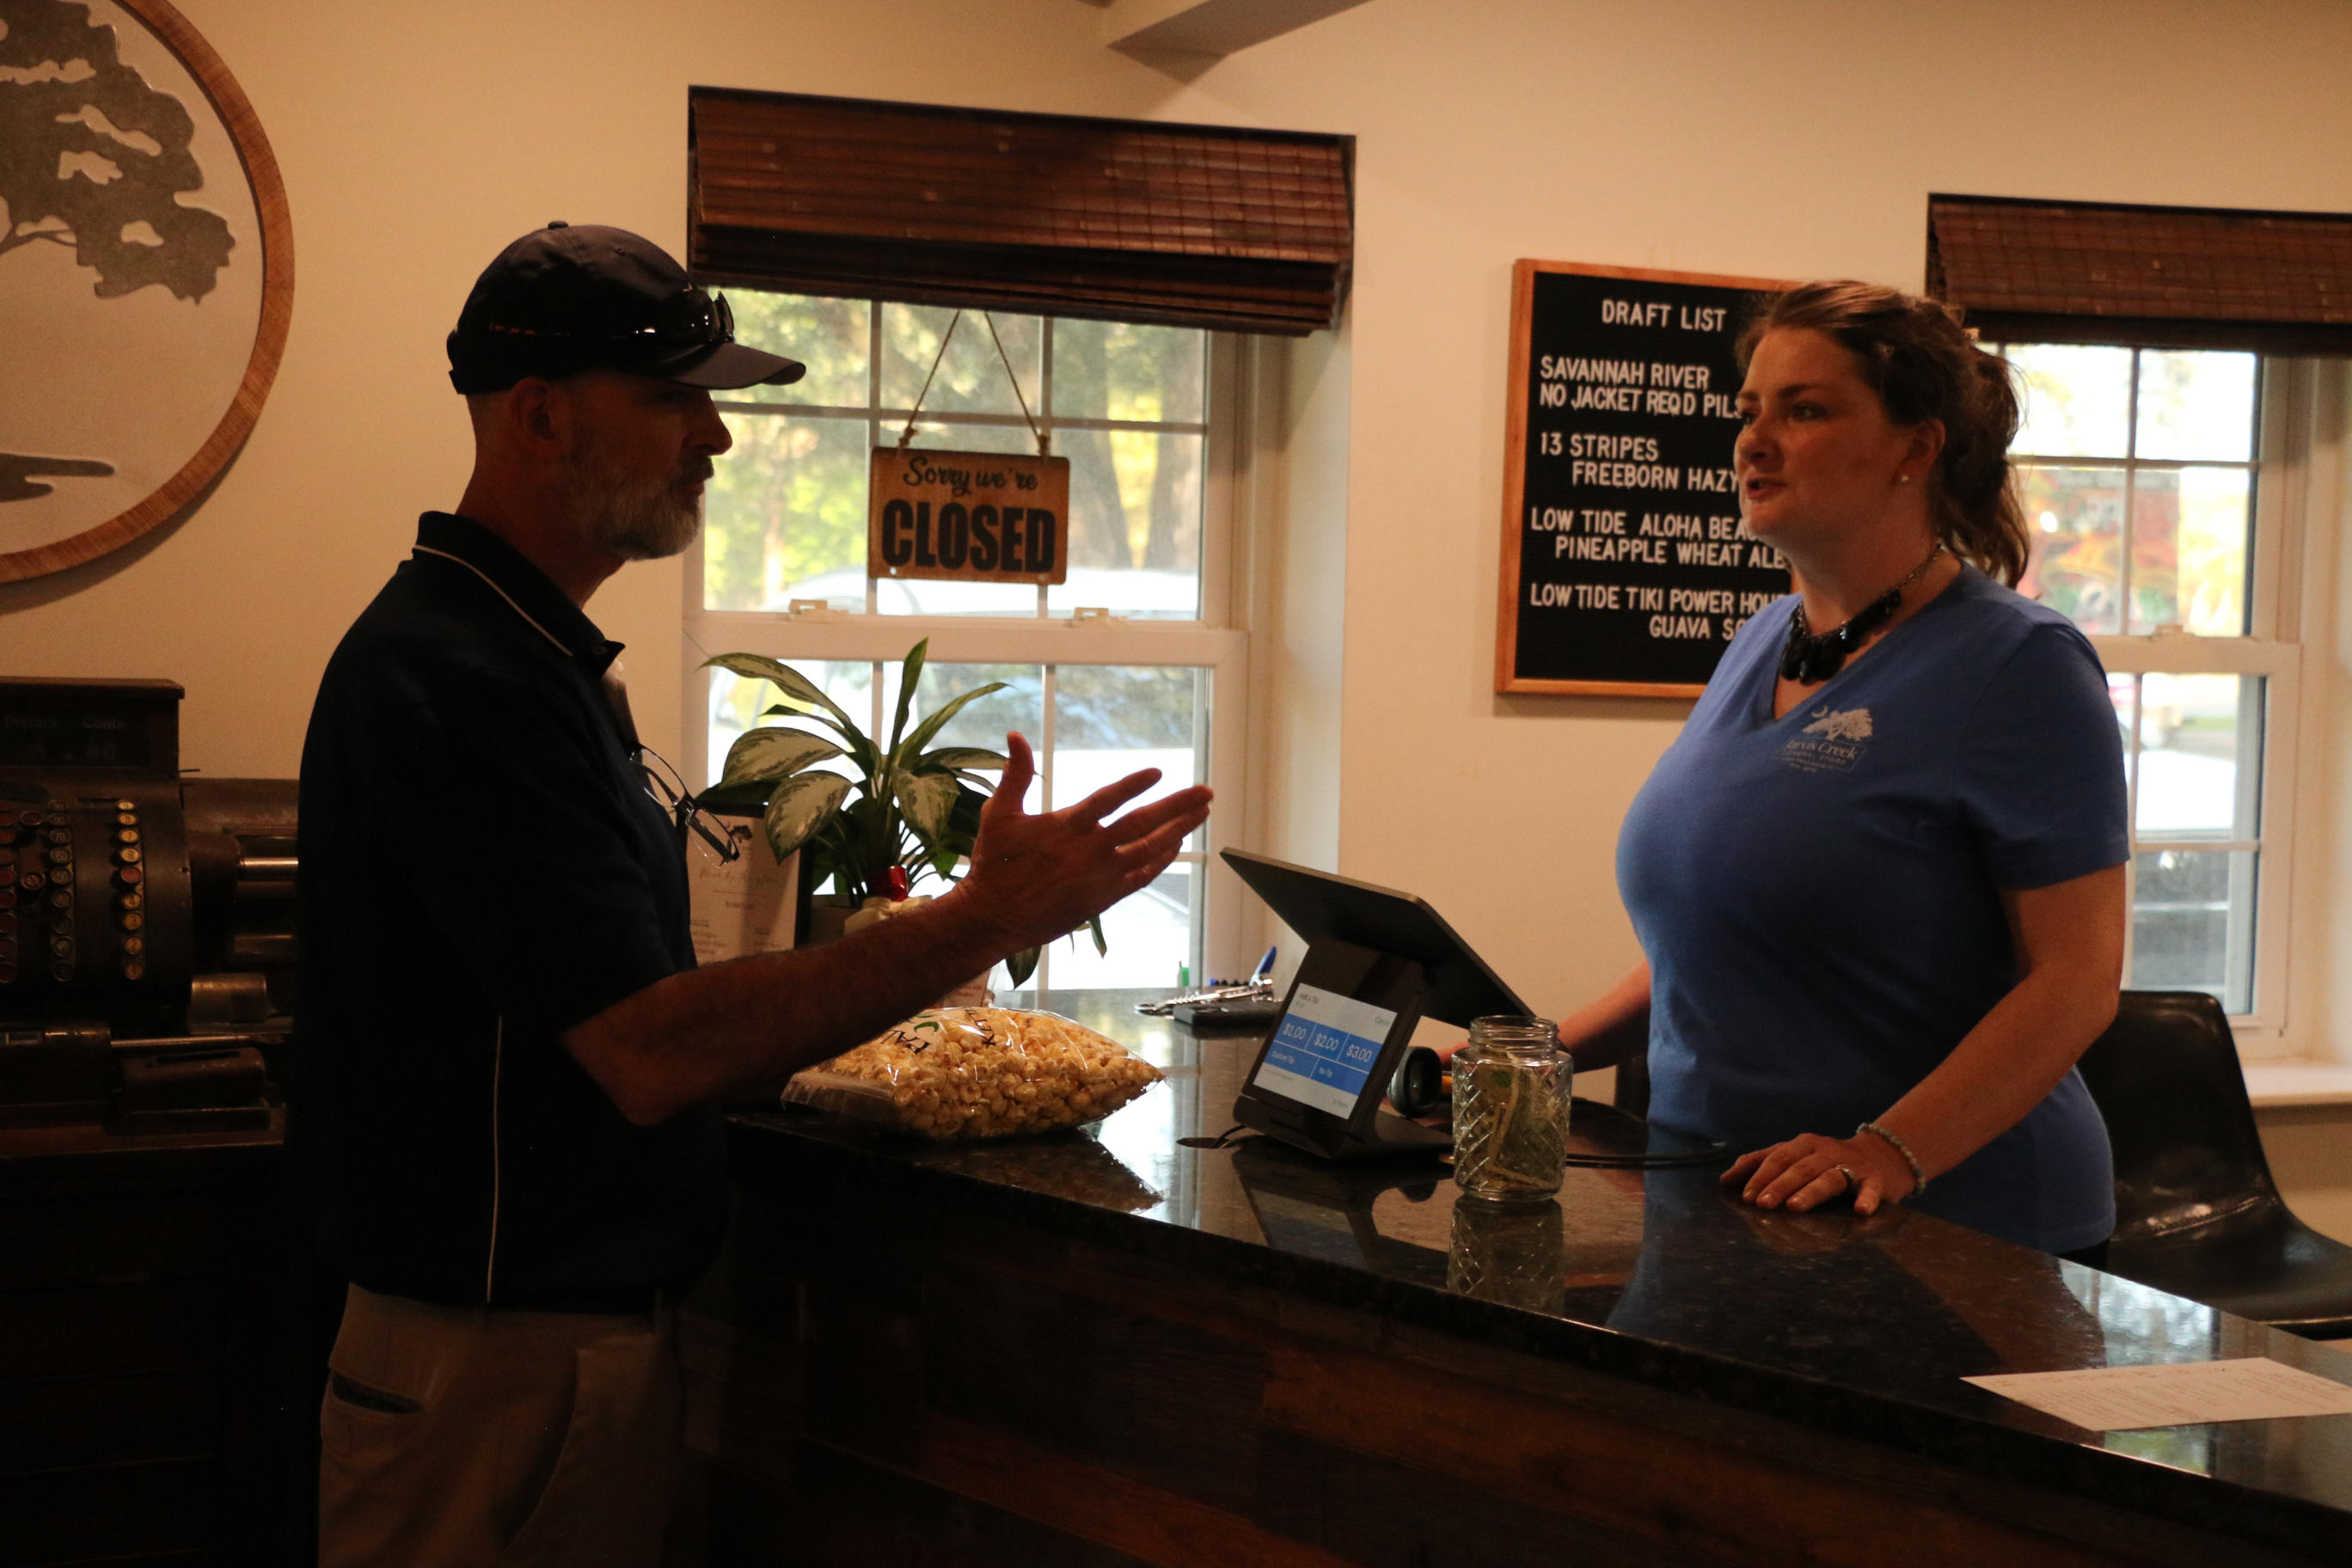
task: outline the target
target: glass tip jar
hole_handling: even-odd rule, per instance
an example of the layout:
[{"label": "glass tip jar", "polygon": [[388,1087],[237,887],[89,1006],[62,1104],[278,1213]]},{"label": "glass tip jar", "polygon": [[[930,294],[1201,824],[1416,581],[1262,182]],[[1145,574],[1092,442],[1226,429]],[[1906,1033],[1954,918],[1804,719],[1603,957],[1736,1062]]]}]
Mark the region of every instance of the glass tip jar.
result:
[{"label": "glass tip jar", "polygon": [[1454,1177],[1466,1197],[1501,1205],[1543,1203],[1558,1192],[1564,1177],[1573,1071],[1571,1059],[1559,1048],[1555,1024],[1540,1017],[1501,1016],[1473,1020],[1467,1045],[1453,1061]]}]

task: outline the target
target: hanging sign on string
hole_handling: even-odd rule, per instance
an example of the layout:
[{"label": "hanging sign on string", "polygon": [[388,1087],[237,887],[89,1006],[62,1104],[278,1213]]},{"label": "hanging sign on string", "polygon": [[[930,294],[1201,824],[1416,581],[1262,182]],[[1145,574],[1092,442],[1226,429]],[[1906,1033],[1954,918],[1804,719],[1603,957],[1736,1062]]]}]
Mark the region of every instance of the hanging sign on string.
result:
[{"label": "hanging sign on string", "polygon": [[870,456],[868,571],[875,577],[1062,584],[1067,574],[1066,528],[1069,467],[1067,458],[973,452],[877,447]]},{"label": "hanging sign on string", "polygon": [[1050,437],[1034,419],[990,318],[982,315],[1038,447],[1037,456],[913,448],[910,441],[924,399],[962,313],[959,310],[950,324],[896,447],[876,447],[869,458],[868,573],[875,577],[1059,584],[1066,581],[1069,460],[1050,455]]}]

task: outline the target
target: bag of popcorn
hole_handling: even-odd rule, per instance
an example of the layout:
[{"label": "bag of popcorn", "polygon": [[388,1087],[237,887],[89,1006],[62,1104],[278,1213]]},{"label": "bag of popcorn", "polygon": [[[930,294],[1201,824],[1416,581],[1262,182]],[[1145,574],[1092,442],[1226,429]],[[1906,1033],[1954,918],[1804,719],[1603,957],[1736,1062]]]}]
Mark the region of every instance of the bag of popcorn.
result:
[{"label": "bag of popcorn", "polygon": [[1101,1119],[1132,1100],[1164,1075],[1108,1037],[1053,1014],[987,1007],[927,1010],[845,1054],[799,1073],[785,1086],[782,1100],[940,1141],[988,1138],[1054,1131]]}]

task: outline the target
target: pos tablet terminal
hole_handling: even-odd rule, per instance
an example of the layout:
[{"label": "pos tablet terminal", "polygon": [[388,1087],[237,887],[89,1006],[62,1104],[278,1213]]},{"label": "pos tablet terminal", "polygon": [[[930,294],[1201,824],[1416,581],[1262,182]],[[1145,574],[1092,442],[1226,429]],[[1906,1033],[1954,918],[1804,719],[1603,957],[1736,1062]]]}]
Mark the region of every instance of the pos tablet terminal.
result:
[{"label": "pos tablet terminal", "polygon": [[1450,1134],[1412,1122],[1381,1109],[1382,1095],[1421,1016],[1466,1026],[1474,1017],[1529,1011],[1429,905],[1413,896],[1231,848],[1223,859],[1308,945],[1280,1016],[1247,1075],[1234,1114],[1243,1124],[1297,1147],[1334,1159],[1449,1148]]}]

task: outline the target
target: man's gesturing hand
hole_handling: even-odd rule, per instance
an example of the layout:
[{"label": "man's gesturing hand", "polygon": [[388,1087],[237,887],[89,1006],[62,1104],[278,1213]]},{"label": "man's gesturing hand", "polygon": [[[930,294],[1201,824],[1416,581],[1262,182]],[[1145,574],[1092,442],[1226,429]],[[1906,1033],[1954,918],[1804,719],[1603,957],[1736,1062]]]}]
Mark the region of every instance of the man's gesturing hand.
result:
[{"label": "man's gesturing hand", "polygon": [[1008,763],[996,790],[982,809],[979,834],[961,889],[998,930],[1004,952],[1014,952],[1061,937],[1106,908],[1151,882],[1171,861],[1188,835],[1206,819],[1212,796],[1206,786],[1191,786],[1105,823],[1109,814],[1150,788],[1161,775],[1151,768],[1135,773],[1061,810],[1033,816],[1021,805],[1034,773],[1032,752],[1023,736],[1007,735]]}]

